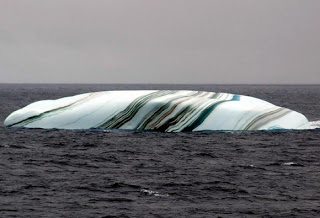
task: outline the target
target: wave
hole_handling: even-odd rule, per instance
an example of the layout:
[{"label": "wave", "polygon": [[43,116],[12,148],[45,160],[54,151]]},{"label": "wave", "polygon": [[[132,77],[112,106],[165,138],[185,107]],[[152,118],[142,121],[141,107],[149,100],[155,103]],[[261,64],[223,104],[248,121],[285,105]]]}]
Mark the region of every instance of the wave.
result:
[{"label": "wave", "polygon": [[168,194],[162,194],[158,192],[146,189],[141,189],[140,192],[145,194],[148,195],[152,195],[158,197],[167,197],[170,195]]},{"label": "wave", "polygon": [[320,120],[316,120],[318,121],[311,121],[309,122],[311,129],[320,129]]}]

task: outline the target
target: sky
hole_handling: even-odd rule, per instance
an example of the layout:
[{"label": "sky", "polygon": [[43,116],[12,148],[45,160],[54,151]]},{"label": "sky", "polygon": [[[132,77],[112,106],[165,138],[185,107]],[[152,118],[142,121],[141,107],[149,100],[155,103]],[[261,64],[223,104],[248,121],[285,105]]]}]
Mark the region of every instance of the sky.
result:
[{"label": "sky", "polygon": [[0,0],[0,83],[156,83],[183,84],[187,83],[202,84],[320,84],[320,0],[140,0]]}]

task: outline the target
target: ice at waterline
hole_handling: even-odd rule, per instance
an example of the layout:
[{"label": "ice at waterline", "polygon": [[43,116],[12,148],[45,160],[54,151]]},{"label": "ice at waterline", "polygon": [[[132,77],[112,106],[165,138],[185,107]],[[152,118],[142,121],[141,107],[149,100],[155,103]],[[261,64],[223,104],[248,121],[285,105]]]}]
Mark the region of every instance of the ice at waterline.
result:
[{"label": "ice at waterline", "polygon": [[68,97],[61,98],[56,100],[46,100],[38,101],[16,111],[9,115],[4,122],[4,126],[13,127],[36,128],[52,129],[50,128],[63,129],[88,129],[95,128],[129,130],[149,130],[167,132],[198,131],[213,130],[264,130],[287,129],[309,129],[310,125],[306,117],[302,114],[286,108],[276,106],[263,100],[252,97],[234,94],[199,91],[175,90],[133,90],[131,91],[106,91],[89,93]]}]

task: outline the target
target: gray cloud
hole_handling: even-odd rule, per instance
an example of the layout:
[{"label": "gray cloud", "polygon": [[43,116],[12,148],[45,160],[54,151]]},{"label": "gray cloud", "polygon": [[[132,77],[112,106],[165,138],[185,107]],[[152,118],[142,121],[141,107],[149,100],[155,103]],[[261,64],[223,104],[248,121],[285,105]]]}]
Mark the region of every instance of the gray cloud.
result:
[{"label": "gray cloud", "polygon": [[320,0],[241,0],[203,0],[199,1],[189,0],[104,0],[83,1],[79,0],[56,0],[52,1],[34,0],[0,0],[0,82],[36,82],[93,83],[295,83],[320,83]]}]

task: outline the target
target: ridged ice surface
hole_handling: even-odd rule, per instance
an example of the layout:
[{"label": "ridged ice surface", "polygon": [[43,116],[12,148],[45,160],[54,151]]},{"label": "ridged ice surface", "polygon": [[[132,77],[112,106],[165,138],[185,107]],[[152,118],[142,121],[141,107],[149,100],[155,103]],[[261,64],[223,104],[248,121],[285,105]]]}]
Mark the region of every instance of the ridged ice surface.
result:
[{"label": "ridged ice surface", "polygon": [[286,108],[276,106],[266,101],[251,97],[233,94],[199,91],[169,90],[132,90],[130,91],[112,91],[94,92],[61,98],[56,100],[44,100],[36,102],[14,112],[8,116],[4,123],[7,126],[11,127],[71,129],[88,129],[95,128],[129,130],[149,130],[167,132],[198,131],[211,130],[252,130],[297,129],[310,129],[309,123],[305,116],[299,113]]}]

